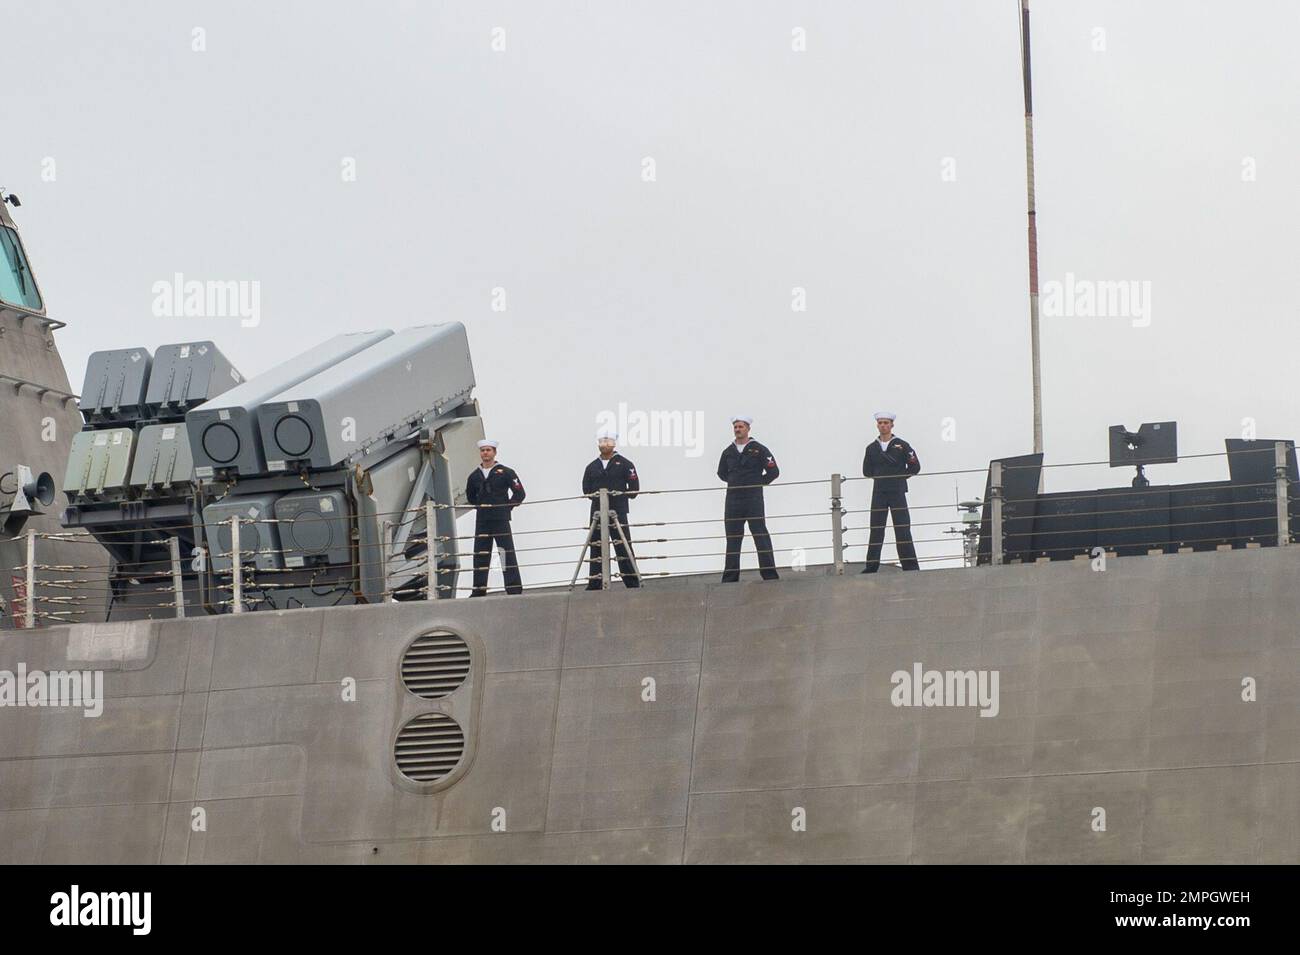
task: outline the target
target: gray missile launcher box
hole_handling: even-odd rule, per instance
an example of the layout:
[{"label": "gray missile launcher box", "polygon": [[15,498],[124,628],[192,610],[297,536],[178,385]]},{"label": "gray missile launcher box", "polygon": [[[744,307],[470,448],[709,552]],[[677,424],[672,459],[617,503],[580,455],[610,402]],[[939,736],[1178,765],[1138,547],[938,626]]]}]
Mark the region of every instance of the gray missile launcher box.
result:
[{"label": "gray missile launcher box", "polygon": [[93,352],[89,357],[79,403],[81,412],[87,424],[95,424],[127,421],[146,416],[146,393],[152,361],[149,351],[143,347]]},{"label": "gray missile launcher box", "polygon": [[129,485],[147,494],[154,492],[170,493],[178,489],[187,490],[193,476],[192,458],[185,424],[181,422],[143,426],[136,437],[134,458]]},{"label": "gray missile launcher box", "polygon": [[407,328],[296,385],[262,406],[257,417],[270,472],[304,464],[317,469],[336,467],[374,447],[410,432],[428,415],[450,412],[468,399],[475,383],[465,327],[460,322]]},{"label": "gray missile launcher box", "polygon": [[243,383],[243,378],[211,340],[160,346],[155,353],[145,399],[145,407],[149,417],[174,418],[183,415],[186,411],[222,394]]},{"label": "gray missile launcher box", "polygon": [[454,503],[458,514],[464,514],[467,509],[473,509],[466,496],[466,479],[480,464],[477,442],[484,438],[484,429],[481,417],[474,415],[457,419],[439,429],[439,434],[443,447],[442,453],[450,473],[450,484]]},{"label": "gray missile launcher box", "polygon": [[240,517],[240,550],[245,555],[244,564],[252,563],[257,569],[275,569],[281,567],[278,527],[273,519],[276,494],[258,494],[226,499],[209,504],[203,509],[204,535],[208,545],[212,569],[216,571],[229,571],[232,567],[231,551],[232,547],[231,516]]},{"label": "gray missile launcher box", "polygon": [[186,416],[196,477],[209,480],[218,471],[246,476],[266,473],[267,469],[257,422],[258,409],[281,392],[318,374],[393,334],[389,329],[338,335],[250,379],[213,400],[189,411]]},{"label": "gray missile launcher box", "polygon": [[122,499],[127,496],[135,432],[130,428],[108,428],[100,430],[79,432],[74,436],[62,487],[70,502],[93,500],[109,500]]},{"label": "gray missile launcher box", "polygon": [[301,567],[307,564],[347,564],[350,559],[350,525],[346,500],[341,490],[323,491],[304,490],[284,495],[275,502],[274,508],[286,567]]}]

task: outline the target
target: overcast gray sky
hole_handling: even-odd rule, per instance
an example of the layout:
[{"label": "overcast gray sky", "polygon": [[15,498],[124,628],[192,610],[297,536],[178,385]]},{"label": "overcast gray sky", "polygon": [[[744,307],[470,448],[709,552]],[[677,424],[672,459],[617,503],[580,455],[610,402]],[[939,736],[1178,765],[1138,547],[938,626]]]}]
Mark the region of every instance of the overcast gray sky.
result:
[{"label": "overcast gray sky", "polygon": [[[985,467],[990,457],[1031,451],[1023,126],[1016,0],[925,2],[227,2],[3,3],[5,135],[0,150],[0,183],[22,197],[18,220],[53,318],[74,391],[94,350],[210,338],[249,376],[338,331],[459,320],[468,327],[486,426],[536,498],[575,494],[601,410],[702,413],[707,437],[700,457],[681,447],[627,447],[648,487],[710,487],[733,411],[748,411],[790,480],[858,473],[873,409],[889,405],[928,471]],[[1045,444],[1049,463],[1103,459],[1108,425],[1177,418],[1183,453],[1218,451],[1253,418],[1260,437],[1295,437],[1300,187],[1297,183],[1300,5],[1290,2],[1037,2],[1032,6],[1041,280],[1132,281],[1149,290],[1147,317],[1043,317]],[[152,285],[179,272],[192,279],[260,282],[262,321],[154,317]],[[715,517],[718,495],[641,499],[634,519]],[[825,511],[823,489],[795,487],[768,492],[769,514]],[[1157,482],[1227,477],[1222,458],[1151,469]],[[1129,474],[1104,470],[1050,474],[1048,490],[1127,482]],[[517,528],[559,526],[582,514],[581,505],[553,505],[522,514]],[[913,481],[912,505],[951,502],[953,477]],[[569,577],[568,550],[527,574],[532,582]],[[789,535],[777,545],[828,543],[823,535]],[[961,494],[982,492],[983,475],[965,476]],[[923,556],[956,551],[948,542],[921,546]],[[792,309],[793,288],[806,289],[806,312]],[[493,288],[505,289],[506,311],[492,310]],[[699,541],[678,554],[721,548]],[[772,529],[823,526],[815,518]]]}]

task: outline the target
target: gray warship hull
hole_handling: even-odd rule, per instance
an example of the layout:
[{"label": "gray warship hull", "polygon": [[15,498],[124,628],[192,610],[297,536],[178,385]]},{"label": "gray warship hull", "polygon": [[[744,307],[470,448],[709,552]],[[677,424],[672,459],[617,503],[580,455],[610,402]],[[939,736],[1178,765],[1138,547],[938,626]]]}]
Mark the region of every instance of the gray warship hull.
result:
[{"label": "gray warship hull", "polygon": [[[9,863],[967,863],[1295,863],[1300,850],[1300,547],[1112,560],[1103,573],[1082,562],[837,577],[812,569],[776,582],[719,586],[712,577],[671,579],[637,592],[566,593],[65,626],[7,632],[0,641],[0,670],[104,670],[104,712],[96,719],[70,708],[9,708],[0,746],[0,860]],[[891,675],[924,668],[999,672],[997,717],[970,706],[896,706]],[[464,731],[455,771],[433,787],[407,780],[396,764],[402,727],[430,712],[452,716]],[[455,634],[471,651],[456,688],[434,701],[409,690],[412,642],[432,632]]]}]

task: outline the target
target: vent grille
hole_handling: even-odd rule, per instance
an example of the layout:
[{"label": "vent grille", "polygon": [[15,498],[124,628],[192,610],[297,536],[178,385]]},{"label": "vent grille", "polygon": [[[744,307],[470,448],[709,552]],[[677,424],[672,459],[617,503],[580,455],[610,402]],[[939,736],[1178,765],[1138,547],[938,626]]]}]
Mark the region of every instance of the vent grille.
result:
[{"label": "vent grille", "polygon": [[461,686],[469,675],[471,664],[471,651],[463,639],[451,633],[438,631],[418,637],[404,654],[401,664],[401,674],[404,685],[414,694],[424,699],[435,700],[445,697]]},{"label": "vent grille", "polygon": [[465,749],[464,732],[452,718],[440,713],[430,713],[419,716],[404,726],[398,735],[395,745],[396,766],[401,774],[412,781],[426,783],[441,780],[451,773],[460,761]]}]

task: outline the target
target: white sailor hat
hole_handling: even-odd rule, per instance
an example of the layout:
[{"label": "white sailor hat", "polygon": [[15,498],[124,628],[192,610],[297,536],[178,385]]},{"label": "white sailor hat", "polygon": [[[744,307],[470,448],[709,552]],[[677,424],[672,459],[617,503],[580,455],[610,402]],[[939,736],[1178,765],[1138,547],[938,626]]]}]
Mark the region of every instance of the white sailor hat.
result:
[{"label": "white sailor hat", "polygon": [[596,437],[597,441],[606,440],[610,440],[617,443],[619,436],[617,432],[608,428],[602,428],[597,432]]},{"label": "white sailor hat", "polygon": [[891,422],[896,420],[896,414],[891,411],[878,411],[873,413],[874,420],[889,419]]},{"label": "white sailor hat", "polygon": [[752,426],[753,418],[748,415],[736,415],[731,418],[731,423],[741,422]]},{"label": "white sailor hat", "polygon": [[498,441],[487,439],[477,441],[477,447],[480,449],[487,447],[495,449],[498,447]]}]

